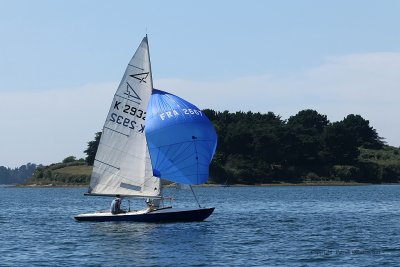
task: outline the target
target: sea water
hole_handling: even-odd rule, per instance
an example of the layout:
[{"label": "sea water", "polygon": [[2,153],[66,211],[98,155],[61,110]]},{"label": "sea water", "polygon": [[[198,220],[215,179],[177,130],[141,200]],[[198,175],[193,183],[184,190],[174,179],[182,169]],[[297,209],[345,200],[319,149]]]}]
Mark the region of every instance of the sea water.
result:
[{"label": "sea water", "polygon": [[[76,222],[72,216],[82,213],[109,208],[111,198],[85,197],[83,188],[0,188],[0,266],[379,266],[400,266],[400,185],[371,185],[367,186],[284,186],[262,187],[214,187],[194,189],[201,204],[208,207],[216,207],[215,211],[206,221],[186,223]],[[165,195],[175,197],[174,206],[179,207],[198,206],[189,190],[165,189]],[[131,201],[131,210],[144,207],[144,200]],[[128,202],[125,198],[123,205],[128,209]]]}]

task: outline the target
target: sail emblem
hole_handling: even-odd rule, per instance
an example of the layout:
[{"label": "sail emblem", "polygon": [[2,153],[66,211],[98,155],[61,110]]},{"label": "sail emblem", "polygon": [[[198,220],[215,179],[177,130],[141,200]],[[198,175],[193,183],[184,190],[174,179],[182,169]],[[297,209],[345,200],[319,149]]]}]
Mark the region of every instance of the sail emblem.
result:
[{"label": "sail emblem", "polygon": [[136,99],[141,100],[141,98],[139,96],[129,83],[128,81],[127,83],[126,92],[123,94],[127,95],[128,98],[131,98],[132,97]]},{"label": "sail emblem", "polygon": [[129,76],[138,80],[139,80],[140,83],[144,82],[145,84],[146,82],[146,80],[149,75],[149,72],[143,72],[145,73],[141,73],[130,75]]}]

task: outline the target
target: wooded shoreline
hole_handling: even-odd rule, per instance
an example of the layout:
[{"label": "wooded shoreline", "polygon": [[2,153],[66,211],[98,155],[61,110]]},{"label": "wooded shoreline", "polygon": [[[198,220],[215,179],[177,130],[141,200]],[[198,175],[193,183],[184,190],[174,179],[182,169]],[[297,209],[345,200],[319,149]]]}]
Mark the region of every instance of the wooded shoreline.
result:
[{"label": "wooded shoreline", "polygon": [[[215,154],[209,168],[209,184],[250,186],[303,185],[347,185],[370,184],[395,184],[400,183],[400,148],[387,145],[368,121],[358,115],[350,114],[341,121],[337,122],[330,122],[325,115],[320,114],[314,110],[304,110],[285,120],[271,112],[266,114],[247,112],[241,112],[231,113],[227,111],[219,112],[212,110],[202,110],[213,123],[218,135],[218,143]],[[86,186],[89,182],[92,171],[92,167],[102,132],[97,132],[93,141],[88,141],[88,148],[84,151],[87,155],[86,159],[77,159],[73,156],[69,156],[61,162],[45,166],[38,165],[27,184],[63,186]],[[25,183],[9,177],[12,173],[19,173],[24,174],[34,166],[29,164],[14,171],[6,168],[0,169],[0,181],[6,184]]]},{"label": "wooded shoreline", "polygon": [[[291,183],[279,183],[257,184],[233,184],[229,185],[217,184],[211,184],[193,185],[193,187],[202,187],[206,188],[221,187],[265,187],[288,186],[358,186],[381,185],[400,185],[400,183],[383,183],[379,184],[369,183],[349,182],[337,181],[325,181],[323,182],[313,182]],[[59,184],[21,184],[17,185],[9,185],[6,187],[17,188],[86,188],[90,185],[83,185],[63,184],[65,185]],[[165,186],[168,188],[172,188],[175,186]]]}]

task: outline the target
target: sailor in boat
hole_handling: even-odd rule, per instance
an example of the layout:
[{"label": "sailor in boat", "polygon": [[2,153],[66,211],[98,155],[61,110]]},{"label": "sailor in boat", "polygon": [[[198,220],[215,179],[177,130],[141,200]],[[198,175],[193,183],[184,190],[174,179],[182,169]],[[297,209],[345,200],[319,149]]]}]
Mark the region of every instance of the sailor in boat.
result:
[{"label": "sailor in boat", "polygon": [[122,197],[121,199],[120,195],[116,195],[116,198],[112,201],[111,206],[111,213],[114,214],[126,213],[126,211],[121,209]]},{"label": "sailor in boat", "polygon": [[152,199],[148,198],[147,197],[146,202],[148,208],[148,212],[153,211],[159,209],[160,205],[160,200],[158,199]]}]

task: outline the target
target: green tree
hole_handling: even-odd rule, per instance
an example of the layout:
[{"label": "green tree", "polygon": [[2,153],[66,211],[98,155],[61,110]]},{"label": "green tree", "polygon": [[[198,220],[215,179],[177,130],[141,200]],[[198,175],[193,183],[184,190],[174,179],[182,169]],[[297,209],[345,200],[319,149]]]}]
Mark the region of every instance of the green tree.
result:
[{"label": "green tree", "polygon": [[302,132],[306,131],[312,133],[322,133],[325,127],[329,124],[329,120],[328,120],[326,115],[319,114],[316,110],[307,109],[299,112],[294,116],[292,116],[288,119],[287,124],[289,128],[296,130],[300,130],[300,132]]},{"label": "green tree", "polygon": [[287,122],[287,134],[285,137],[286,144],[285,149],[285,153],[290,164],[297,165],[310,165],[308,166],[319,164],[321,160],[319,152],[320,153],[322,146],[321,140],[324,129],[329,125],[329,121],[326,115],[322,115],[314,110],[307,109],[299,112],[294,116],[290,117]]},{"label": "green tree", "polygon": [[343,125],[348,129],[351,134],[355,136],[358,147],[361,147],[375,149],[382,149],[384,142],[383,144],[382,138],[379,137],[375,129],[369,125],[369,121],[364,119],[359,115],[349,114],[343,121]]},{"label": "green tree", "polygon": [[76,161],[76,157],[74,156],[69,156],[65,158],[62,162],[63,163],[68,163]]},{"label": "green tree", "polygon": [[91,166],[94,164],[95,156],[97,152],[97,151],[101,136],[102,133],[101,132],[97,132],[95,135],[95,139],[92,141],[88,142],[88,146],[86,150],[83,152],[87,154],[87,156],[85,159],[86,163]]},{"label": "green tree", "polygon": [[281,164],[285,159],[282,148],[283,144],[283,140],[282,138],[285,134],[286,129],[285,126],[284,121],[282,121],[280,116],[276,116],[274,113],[270,112],[266,114],[262,114],[258,113],[254,114],[254,121],[251,126],[254,137],[254,154],[255,158],[260,159],[265,162],[260,162],[261,165],[270,164]]},{"label": "green tree", "polygon": [[353,163],[357,160],[359,153],[358,147],[357,138],[353,133],[351,129],[342,121],[340,122],[336,122],[331,125],[325,129],[323,137],[323,149],[322,154],[326,163],[333,164],[340,164],[344,165]]}]

